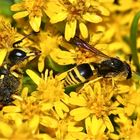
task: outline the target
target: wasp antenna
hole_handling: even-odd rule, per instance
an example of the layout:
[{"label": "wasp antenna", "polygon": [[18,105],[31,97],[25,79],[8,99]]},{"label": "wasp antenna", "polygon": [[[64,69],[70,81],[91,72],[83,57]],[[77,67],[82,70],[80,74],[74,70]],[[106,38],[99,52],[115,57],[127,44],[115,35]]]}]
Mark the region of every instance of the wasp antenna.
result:
[{"label": "wasp antenna", "polygon": [[22,42],[22,39],[13,43],[13,47],[16,48],[17,44],[18,44]]},{"label": "wasp antenna", "polygon": [[33,34],[39,33],[40,32],[36,32],[32,31],[32,32],[28,34],[18,41],[17,41],[13,43],[13,47],[16,48],[16,45],[22,42],[24,39]]}]

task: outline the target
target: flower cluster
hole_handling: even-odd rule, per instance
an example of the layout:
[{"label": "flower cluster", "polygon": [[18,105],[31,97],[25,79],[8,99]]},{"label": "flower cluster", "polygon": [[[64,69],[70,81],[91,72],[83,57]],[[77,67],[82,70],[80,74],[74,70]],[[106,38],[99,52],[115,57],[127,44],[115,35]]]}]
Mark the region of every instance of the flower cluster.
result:
[{"label": "flower cluster", "polygon": [[[3,13],[0,12],[0,99],[0,139],[9,140],[99,140],[104,140],[113,139],[117,140],[124,139],[136,140],[140,139],[140,80],[138,67],[139,63],[135,61],[135,57],[133,62],[128,62],[127,56],[134,52],[139,51],[140,43],[140,37],[135,38],[138,50],[130,49],[132,41],[128,34],[132,29],[132,23],[135,16],[139,18],[140,14],[137,14],[140,8],[140,4],[139,0],[128,0],[127,3],[122,0],[19,0],[17,1],[12,1],[10,6],[11,12],[8,17]],[[125,72],[117,76],[117,71],[110,72],[110,68],[107,63],[100,72],[104,60],[105,61],[113,58],[122,61],[125,67]],[[19,79],[20,84],[18,89],[13,93],[11,88],[15,88],[15,83],[7,82],[9,76]],[[26,64],[21,67],[21,61],[15,64],[9,62],[16,59],[25,55]],[[128,74],[131,68],[133,78],[129,79],[121,80],[124,74]],[[10,52],[15,49],[24,51],[26,52],[18,53],[9,58]],[[76,38],[81,39],[83,43],[87,43],[83,45],[85,48],[80,47],[79,42],[74,42]],[[85,81],[87,75],[90,75],[89,69],[92,69],[92,76]],[[90,51],[85,47],[88,44],[92,51]],[[86,64],[87,67],[77,67],[83,64]],[[119,67],[119,64],[114,65]],[[138,58],[140,61],[140,54]],[[2,101],[6,103],[4,105]]]}]

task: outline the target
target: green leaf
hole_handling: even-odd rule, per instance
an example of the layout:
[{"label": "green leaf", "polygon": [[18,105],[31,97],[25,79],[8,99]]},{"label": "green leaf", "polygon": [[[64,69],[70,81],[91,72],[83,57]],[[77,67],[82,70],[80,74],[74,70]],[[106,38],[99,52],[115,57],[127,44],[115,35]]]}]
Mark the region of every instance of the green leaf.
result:
[{"label": "green leaf", "polygon": [[137,38],[138,24],[140,16],[140,10],[135,16],[132,23],[130,31],[130,45],[132,56],[133,61],[135,66],[136,66],[137,72],[140,73],[140,66],[138,57],[137,44]]},{"label": "green leaf", "polygon": [[7,16],[11,16],[12,15],[12,11],[10,10],[10,6],[14,3],[10,0],[0,0],[0,14]]},{"label": "green leaf", "polygon": [[30,93],[36,90],[37,86],[36,85],[31,79],[29,76],[25,75],[23,77],[22,86],[24,87],[28,87],[29,91],[29,93]]},{"label": "green leaf", "polygon": [[19,3],[23,1],[21,0],[14,0],[15,3]]}]

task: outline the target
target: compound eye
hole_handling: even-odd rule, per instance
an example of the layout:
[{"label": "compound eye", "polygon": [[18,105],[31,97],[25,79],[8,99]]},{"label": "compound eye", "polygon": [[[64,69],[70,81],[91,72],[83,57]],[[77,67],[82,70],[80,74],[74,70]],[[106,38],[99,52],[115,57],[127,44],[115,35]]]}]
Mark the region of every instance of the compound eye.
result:
[{"label": "compound eye", "polygon": [[12,64],[16,64],[21,61],[27,58],[26,53],[23,51],[19,49],[16,49],[12,50],[9,54],[8,58],[9,60]]},{"label": "compound eye", "polygon": [[112,66],[117,69],[122,69],[124,65],[123,62],[118,59],[114,58],[112,58],[112,63],[113,65]]}]

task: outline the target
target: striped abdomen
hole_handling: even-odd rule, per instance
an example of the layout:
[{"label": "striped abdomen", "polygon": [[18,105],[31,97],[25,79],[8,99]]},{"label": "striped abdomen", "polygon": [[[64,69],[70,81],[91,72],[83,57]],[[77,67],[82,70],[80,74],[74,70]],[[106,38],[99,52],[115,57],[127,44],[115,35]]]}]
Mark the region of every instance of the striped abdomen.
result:
[{"label": "striped abdomen", "polygon": [[76,67],[75,67],[67,73],[67,76],[65,78],[65,86],[74,85],[78,85],[78,84],[86,82],[89,78],[93,76],[93,71],[95,70],[93,65],[86,63],[82,64],[81,64]]}]

